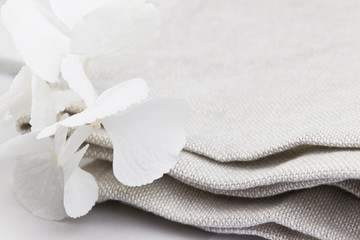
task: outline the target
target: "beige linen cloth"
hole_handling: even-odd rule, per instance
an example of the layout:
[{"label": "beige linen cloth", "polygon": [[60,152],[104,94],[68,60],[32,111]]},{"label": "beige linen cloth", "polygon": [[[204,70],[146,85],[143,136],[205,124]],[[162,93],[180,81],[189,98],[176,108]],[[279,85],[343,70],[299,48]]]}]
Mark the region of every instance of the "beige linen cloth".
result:
[{"label": "beige linen cloth", "polygon": [[[116,181],[112,174],[111,163],[99,160],[85,167],[96,177],[100,187],[100,201],[111,199],[119,200],[172,220],[215,232],[259,235],[271,239],[360,239],[360,6],[360,1],[310,0],[270,0],[176,0],[168,1],[154,0],[162,15],[163,21],[162,37],[157,45],[139,62],[113,72],[101,75],[105,82],[98,83],[97,89],[104,89],[112,79],[120,80],[135,77],[142,77],[148,81],[153,96],[173,96],[186,99],[193,107],[193,116],[187,127],[187,143],[177,165],[168,175],[147,186],[136,188],[125,187]],[[103,132],[98,132],[88,139],[91,146],[87,154],[92,158],[112,160],[111,142]],[[22,119],[19,127],[26,131],[26,119]],[[90,74],[101,74],[96,69],[92,69]],[[79,110],[75,107],[68,111],[75,112]]]}]

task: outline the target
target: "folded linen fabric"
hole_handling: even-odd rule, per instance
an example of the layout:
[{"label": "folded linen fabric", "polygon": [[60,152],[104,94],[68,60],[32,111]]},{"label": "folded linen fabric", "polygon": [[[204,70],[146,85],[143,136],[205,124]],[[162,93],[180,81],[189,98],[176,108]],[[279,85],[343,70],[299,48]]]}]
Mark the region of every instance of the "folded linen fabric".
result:
[{"label": "folded linen fabric", "polygon": [[[197,1],[174,1],[158,4],[165,22],[161,42],[149,55],[144,64],[140,67],[123,71],[123,78],[140,75],[148,79],[154,95],[169,95],[184,98],[193,105],[194,115],[188,126],[188,142],[177,166],[169,175],[187,184],[210,192],[245,197],[264,197],[292,190],[327,184],[333,184],[359,196],[358,181],[349,179],[359,179],[359,151],[360,137],[358,125],[360,84],[358,80],[359,72],[357,61],[360,51],[358,24],[360,17],[360,9],[357,1],[231,1]],[[154,207],[137,202],[132,196],[132,190],[125,191],[119,184],[105,184],[112,180],[106,179],[103,192],[104,198],[119,199],[174,220],[216,232],[257,234],[272,239],[359,239],[356,209],[358,199],[336,188],[323,186],[279,196],[279,205],[273,203],[271,198],[253,201],[235,198],[234,202],[239,201],[239,208],[247,206],[242,201],[252,204],[249,211],[260,213],[241,222],[244,212],[237,212],[222,196],[205,194],[204,199],[186,192],[171,199],[177,204],[162,205],[155,197],[164,194],[167,198],[179,190],[171,185],[167,191],[167,183],[150,195],[149,204],[153,201]],[[193,216],[184,217],[180,211],[161,213],[163,205],[166,210],[192,208],[184,212]],[[111,152],[104,153],[96,147],[93,154],[101,158],[111,157]],[[338,213],[343,206],[354,208],[354,215]],[[96,145],[110,146],[98,136]],[[264,205],[268,201],[269,206],[281,206],[272,212]],[[214,221],[224,216],[229,221]],[[283,200],[287,197],[292,198],[291,204]],[[255,222],[265,217],[269,217],[268,221]],[[324,146],[337,148],[319,148],[313,146]],[[200,221],[208,217],[210,221]],[[292,206],[289,211],[283,209]],[[191,191],[199,191],[185,187]],[[307,225],[306,220],[313,224]]]},{"label": "folded linen fabric", "polygon": [[133,188],[122,185],[113,176],[111,163],[99,160],[85,167],[96,177],[100,190],[100,201],[111,199],[116,199],[156,214],[171,220],[198,227],[210,231],[228,233],[253,234],[276,240],[281,239],[358,239],[360,232],[360,227],[358,223],[360,219],[360,200],[356,197],[337,188],[325,186],[290,193],[264,199],[250,199],[216,195],[187,186],[169,177],[165,177],[147,186]]},{"label": "folded linen fabric", "polygon": [[[126,79],[137,76],[142,76],[148,80],[153,95],[176,96],[187,99],[194,109],[194,116],[188,127],[188,140],[185,150],[197,153],[219,161],[246,161],[261,158],[300,145],[319,145],[337,147],[360,147],[358,122],[360,82],[357,77],[359,73],[357,61],[359,55],[360,43],[354,39],[359,39],[360,33],[356,25],[360,20],[360,9],[356,1],[273,1],[265,3],[261,1],[216,0],[198,1],[173,1],[165,3],[154,1],[162,12],[164,24],[160,42],[157,47],[148,52],[141,66],[126,69],[112,77],[110,72],[102,79]],[[98,89],[105,88],[108,81],[99,83]]]},{"label": "folded linen fabric", "polygon": [[[86,167],[97,179],[100,189],[100,202],[109,199],[120,200],[175,221],[199,227],[210,231],[228,233],[249,233],[272,239],[360,239],[359,221],[360,173],[360,129],[357,124],[360,108],[359,58],[360,48],[358,24],[360,20],[360,7],[357,1],[260,1],[218,0],[162,1],[154,1],[163,15],[164,26],[162,38],[157,47],[150,51],[139,66],[123,69],[121,75],[117,70],[114,76],[110,73],[102,77],[105,81],[97,86],[98,90],[106,88],[113,78],[120,79],[141,76],[148,80],[153,95],[169,95],[187,99],[195,111],[187,129],[188,136],[186,146],[177,165],[170,174],[150,185],[139,188],[128,188],[117,182],[112,174],[110,162],[98,161]],[[111,141],[101,131],[87,139],[91,146],[87,153],[89,157],[108,160],[112,159]],[[27,119],[20,120],[20,129],[26,131]],[[77,112],[82,110],[75,106],[68,112]]]},{"label": "folded linen fabric", "polygon": [[[358,185],[360,177],[360,151],[353,149],[343,149],[323,147],[300,147],[289,150],[254,161],[224,163],[215,161],[200,155],[185,151],[181,153],[178,163],[172,171],[168,174],[178,180],[188,185],[213,193],[233,196],[255,198],[270,196],[293,190],[307,188],[325,184],[337,186],[360,197],[360,190]],[[85,156],[92,158],[112,161],[112,155],[111,142],[107,136],[101,130],[96,134],[94,134],[86,141],[91,144]],[[19,121],[19,130],[26,131],[29,126],[27,117]]]}]

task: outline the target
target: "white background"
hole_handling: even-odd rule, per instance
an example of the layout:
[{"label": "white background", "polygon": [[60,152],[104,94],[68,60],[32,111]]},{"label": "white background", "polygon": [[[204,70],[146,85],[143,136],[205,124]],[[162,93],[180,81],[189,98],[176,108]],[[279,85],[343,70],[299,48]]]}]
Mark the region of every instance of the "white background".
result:
[{"label": "white background", "polygon": [[[13,188],[12,173],[14,165],[14,159],[0,159],[0,239],[8,240],[19,239],[50,239],[54,240],[59,239],[86,239],[90,240],[95,239],[135,239],[163,240],[198,239],[230,239],[259,240],[260,238],[254,237],[217,235],[209,233],[187,226],[171,222],[156,216],[122,204],[119,202],[109,202],[96,205],[92,211],[87,215],[79,219],[70,219],[59,222],[46,221],[33,216],[23,208],[17,200]],[[14,75],[19,66],[19,58],[15,53],[10,43],[0,22],[0,95],[6,92],[10,85]],[[7,128],[0,128],[0,143],[16,135],[15,127]],[[0,0],[1,6],[6,0]]]}]

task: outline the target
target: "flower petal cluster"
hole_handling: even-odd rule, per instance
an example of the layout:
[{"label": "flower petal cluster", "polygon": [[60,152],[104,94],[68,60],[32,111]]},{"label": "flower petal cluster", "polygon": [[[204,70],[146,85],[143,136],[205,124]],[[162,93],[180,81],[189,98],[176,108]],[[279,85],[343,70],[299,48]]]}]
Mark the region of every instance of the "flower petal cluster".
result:
[{"label": "flower petal cluster", "polygon": [[98,198],[98,186],[93,176],[79,167],[79,164],[87,149],[88,145],[78,150],[80,146],[91,133],[90,127],[83,127],[76,130],[73,135],[66,140],[67,134],[67,128],[60,127],[53,138],[45,138],[41,140],[36,139],[37,132],[29,133],[10,140],[0,146],[0,155],[3,157],[16,157],[17,161],[15,169],[15,189],[21,204],[35,215],[50,220],[60,220],[68,216],[75,218],[82,216],[89,212],[96,202]]},{"label": "flower petal cluster", "polygon": [[[4,123],[12,123],[20,117],[30,116],[31,133],[12,139],[0,146],[0,157],[16,156],[15,182],[16,192],[21,203],[35,215],[49,220],[58,220],[68,217],[76,218],[85,215],[94,205],[98,198],[98,188],[94,176],[78,167],[88,147],[83,145],[90,134],[103,128],[112,141],[114,151],[113,168],[115,177],[123,184],[130,186],[139,186],[150,183],[166,174],[175,166],[180,152],[186,143],[185,126],[190,114],[190,109],[186,102],[178,99],[166,97],[148,98],[149,87],[143,79],[136,78],[125,81],[119,81],[106,91],[99,92],[95,86],[103,83],[106,73],[120,70],[149,47],[159,33],[159,14],[156,8],[143,0],[8,0],[1,10],[1,17],[13,40],[15,47],[23,58],[26,64],[15,78],[11,88],[0,100],[0,120]],[[58,116],[75,103],[84,105],[84,111],[58,120]],[[69,136],[68,128],[77,129]]]},{"label": "flower petal cluster", "polygon": [[114,156],[113,159],[113,169],[115,177],[122,183],[129,186],[139,186],[147,184],[162,177],[164,173],[168,172],[175,166],[179,154],[185,145],[186,137],[184,127],[188,118],[190,113],[190,109],[186,102],[178,99],[165,97],[156,97],[143,102],[147,98],[148,92],[148,88],[146,82],[141,79],[133,79],[121,83],[116,86],[105,91],[98,97],[93,105],[89,106],[82,112],[54,124],[42,130],[39,135],[39,138],[47,137],[53,135],[56,130],[59,126],[72,127],[86,126],[90,125],[95,130],[101,127],[105,129],[113,143]]}]

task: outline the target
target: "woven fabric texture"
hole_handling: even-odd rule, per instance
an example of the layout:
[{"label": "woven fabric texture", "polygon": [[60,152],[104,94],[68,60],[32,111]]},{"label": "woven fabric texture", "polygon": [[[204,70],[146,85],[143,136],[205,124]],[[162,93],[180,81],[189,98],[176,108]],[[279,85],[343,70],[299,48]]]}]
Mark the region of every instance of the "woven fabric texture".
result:
[{"label": "woven fabric texture", "polygon": [[111,163],[99,160],[85,167],[95,176],[100,188],[100,201],[111,199],[119,200],[142,209],[149,211],[171,220],[216,232],[239,233],[250,233],[266,237],[270,239],[312,239],[311,237],[323,239],[357,239],[360,235],[360,199],[335,187],[323,186],[281,195],[264,199],[251,199],[216,195],[190,187],[169,177],[165,177],[147,186],[131,188],[120,184],[113,175]]},{"label": "woven fabric texture", "polygon": [[109,71],[102,75],[104,82],[99,82],[97,88],[105,88],[112,82],[111,78],[118,80],[139,77],[146,79],[154,96],[173,96],[187,99],[193,108],[193,117],[188,126],[188,140],[185,149],[219,161],[244,161],[253,160],[292,148],[299,145],[317,145],[343,147],[360,147],[360,130],[357,126],[360,109],[359,99],[360,85],[359,77],[360,40],[360,31],[358,27],[360,20],[360,7],[357,0],[336,1],[306,0],[289,1],[285,0],[264,1],[230,0],[189,0],[159,1],[153,0],[160,10],[163,21],[162,37],[157,45],[143,58],[143,62],[120,71],[114,71],[114,77]]},{"label": "woven fabric texture", "polygon": [[[249,162],[243,162],[221,163],[196,154],[186,152],[182,152],[178,162],[174,169],[172,169],[169,175],[182,182],[197,188],[217,194],[254,198],[270,196],[293,190],[307,188],[326,184],[338,186],[360,197],[359,185],[360,173],[360,151],[356,150],[342,149],[337,149],[322,147],[304,147],[290,150],[255,161]],[[112,161],[112,150],[98,145],[91,145],[86,155],[88,157]]]},{"label": "woven fabric texture", "polygon": [[[295,148],[254,161],[222,163],[194,153],[183,151],[180,156],[177,164],[168,175],[184,183],[209,192],[226,195],[242,197],[257,198],[271,196],[283,193],[288,191],[313,187],[321,185],[333,185],[341,188],[355,195],[360,197],[360,150],[354,149],[304,146]],[[93,134],[87,141],[91,145],[86,153],[86,157],[105,160],[112,161],[112,152],[110,139],[101,132]],[[28,118],[19,121],[19,126],[28,126]]]}]

